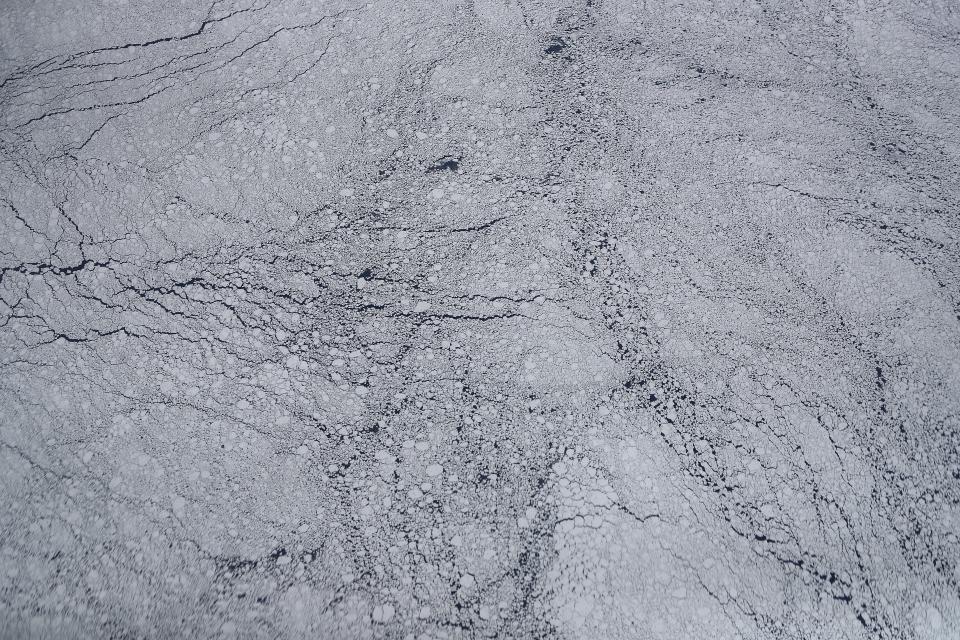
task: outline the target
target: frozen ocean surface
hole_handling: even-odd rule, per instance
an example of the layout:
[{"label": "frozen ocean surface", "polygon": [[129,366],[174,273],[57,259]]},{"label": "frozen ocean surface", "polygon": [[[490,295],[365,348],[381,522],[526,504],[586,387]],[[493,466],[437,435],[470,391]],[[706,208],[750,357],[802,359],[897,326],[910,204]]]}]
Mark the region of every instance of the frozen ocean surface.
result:
[{"label": "frozen ocean surface", "polygon": [[731,1],[515,0],[234,1],[4,0],[0,15],[0,638],[6,639],[775,640],[958,640],[960,632],[960,7],[956,0]]}]

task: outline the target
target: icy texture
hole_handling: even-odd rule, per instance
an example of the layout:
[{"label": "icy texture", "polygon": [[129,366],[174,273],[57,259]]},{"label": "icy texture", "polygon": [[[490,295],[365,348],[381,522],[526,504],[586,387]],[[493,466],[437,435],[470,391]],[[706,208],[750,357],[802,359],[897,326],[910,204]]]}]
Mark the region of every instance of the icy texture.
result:
[{"label": "icy texture", "polygon": [[638,639],[956,639],[960,634],[960,12],[956,1],[474,0],[278,1],[6,0],[0,11],[0,638]]}]

